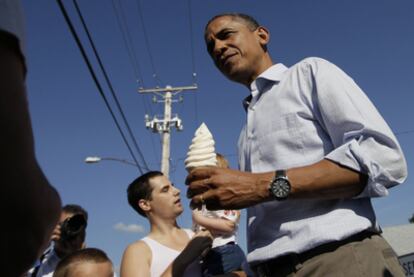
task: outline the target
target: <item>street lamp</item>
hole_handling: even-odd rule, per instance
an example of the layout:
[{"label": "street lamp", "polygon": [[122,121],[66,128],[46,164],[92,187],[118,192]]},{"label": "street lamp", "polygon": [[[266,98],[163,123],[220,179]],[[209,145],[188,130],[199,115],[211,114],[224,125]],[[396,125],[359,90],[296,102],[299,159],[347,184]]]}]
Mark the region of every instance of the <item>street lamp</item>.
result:
[{"label": "street lamp", "polygon": [[126,164],[136,167],[138,167],[139,166],[135,163],[124,159],[115,158],[111,157],[105,157],[91,156],[85,158],[85,163],[98,163],[101,161],[108,160],[113,161],[117,161]]}]

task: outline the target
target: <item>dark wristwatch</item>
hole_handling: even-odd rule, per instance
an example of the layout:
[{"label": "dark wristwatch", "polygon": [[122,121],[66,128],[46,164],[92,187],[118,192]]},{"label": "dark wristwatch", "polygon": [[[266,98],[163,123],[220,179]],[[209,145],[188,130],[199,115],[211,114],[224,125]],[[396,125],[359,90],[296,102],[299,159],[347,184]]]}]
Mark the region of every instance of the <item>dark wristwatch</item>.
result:
[{"label": "dark wristwatch", "polygon": [[277,170],[273,179],[270,184],[269,191],[270,191],[270,195],[274,197],[277,200],[282,200],[287,199],[289,195],[291,190],[291,186],[287,176],[285,170]]}]

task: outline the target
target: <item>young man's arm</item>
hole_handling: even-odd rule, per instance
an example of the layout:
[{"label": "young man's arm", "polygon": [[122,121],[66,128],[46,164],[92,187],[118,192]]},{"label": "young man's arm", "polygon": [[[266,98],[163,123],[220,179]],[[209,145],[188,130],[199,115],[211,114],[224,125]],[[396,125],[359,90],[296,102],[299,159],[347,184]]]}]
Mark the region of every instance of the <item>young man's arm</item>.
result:
[{"label": "young man's arm", "polygon": [[4,226],[0,229],[1,244],[0,267],[4,276],[18,276],[28,270],[46,247],[53,229],[60,215],[60,199],[55,189],[51,187],[42,172],[35,158],[33,138],[25,90],[24,63],[17,53],[13,43],[14,36],[0,30],[0,128],[1,132],[0,139],[0,154],[1,158],[0,165],[2,169],[2,191],[0,198],[1,210],[5,211],[3,218]]},{"label": "young man's arm", "polygon": [[142,241],[138,241],[128,246],[125,251],[122,258],[120,274],[121,274],[121,277],[146,277],[151,275],[150,268],[151,264],[152,254],[150,248]]}]

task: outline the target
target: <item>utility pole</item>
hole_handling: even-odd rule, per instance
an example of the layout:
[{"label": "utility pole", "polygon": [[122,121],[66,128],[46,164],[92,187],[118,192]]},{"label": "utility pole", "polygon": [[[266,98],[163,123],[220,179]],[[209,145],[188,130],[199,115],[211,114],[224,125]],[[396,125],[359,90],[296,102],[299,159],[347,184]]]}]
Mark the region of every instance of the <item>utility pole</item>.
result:
[{"label": "utility pole", "polygon": [[176,87],[166,86],[165,88],[143,89],[138,90],[139,93],[151,93],[159,96],[162,99],[160,100],[154,95],[154,103],[164,103],[164,114],[162,118],[158,118],[155,114],[152,119],[147,113],[145,116],[145,120],[146,128],[151,130],[156,133],[160,133],[162,136],[162,147],[161,168],[161,172],[167,177],[169,177],[170,146],[171,131],[171,127],[175,127],[179,131],[183,130],[182,120],[179,118],[178,114],[174,115],[172,113],[172,103],[182,101],[182,96],[178,100],[173,97],[182,92],[187,91],[193,91],[197,89],[197,85],[192,86]]}]

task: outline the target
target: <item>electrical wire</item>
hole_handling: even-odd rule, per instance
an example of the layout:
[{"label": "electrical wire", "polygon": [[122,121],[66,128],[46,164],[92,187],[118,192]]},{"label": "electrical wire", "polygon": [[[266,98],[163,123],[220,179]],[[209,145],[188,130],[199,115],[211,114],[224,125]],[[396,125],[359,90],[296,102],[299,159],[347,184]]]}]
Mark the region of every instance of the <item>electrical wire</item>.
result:
[{"label": "electrical wire", "polygon": [[99,92],[115,123],[117,128],[121,135],[124,142],[127,147],[141,174],[145,173],[144,172],[141,167],[136,158],[127,140],[111,107],[110,106],[108,101],[98,80],[90,62],[83,47],[81,42],[71,21],[61,0],[57,0],[58,4],[68,26],[74,38],[84,60]]},{"label": "electrical wire", "polygon": [[193,30],[192,11],[191,0],[188,0],[188,11],[189,25],[190,43],[191,60],[192,66],[192,70],[193,84],[196,85],[197,85],[197,77],[195,69],[195,57],[193,41],[194,41]]},{"label": "electrical wire", "polygon": [[[122,35],[124,44],[126,48],[131,62],[133,66],[135,72],[140,74],[140,69],[138,60],[135,54],[135,47],[129,30],[128,25],[125,20],[126,18],[121,1],[122,0],[118,0],[119,8],[119,12],[115,4],[115,0],[112,0],[112,4],[118,25]],[[150,104],[148,102],[146,95],[143,95],[143,101],[145,113],[146,115],[150,110],[150,114],[154,114]],[[148,134],[150,139],[153,152],[155,157],[161,156],[157,153],[153,136],[150,134]],[[144,79],[137,75],[136,74],[136,78],[142,80],[142,88],[145,86]],[[160,161],[159,157],[156,161]]]},{"label": "electrical wire", "polygon": [[[117,23],[122,35],[123,41],[129,57],[132,67],[133,67],[135,76],[138,82],[139,87],[141,88],[145,87],[144,79],[140,76],[142,76],[140,68],[139,62],[135,53],[135,47],[132,40],[128,26],[125,20],[125,15],[120,1],[118,1],[119,5],[119,13],[114,0],[112,0],[112,5],[116,18]],[[144,97],[144,107],[145,113],[148,113],[148,109],[152,112],[150,105],[149,105],[146,97]]]},{"label": "electrical wire", "polygon": [[120,114],[128,131],[130,137],[133,142],[134,146],[140,157],[145,169],[149,172],[149,169],[144,156],[140,148],[139,147],[135,137],[133,134],[120,103],[109,78],[95,45],[80,9],[78,5],[77,0],[73,0],[76,10],[81,21],[83,27],[98,63],[101,70],[115,102],[117,107]]},{"label": "electrical wire", "polygon": [[128,27],[126,23],[126,22],[122,20],[126,18],[125,17],[123,13],[122,8],[120,8],[122,14],[123,15],[119,16],[117,8],[115,4],[115,0],[111,0],[113,8],[119,28],[121,32],[124,44],[126,48],[132,66],[134,71],[135,77],[137,80],[139,86],[141,87],[145,87],[144,80],[142,76],[139,63],[137,58],[135,54],[134,47],[130,34]]},{"label": "electrical wire", "polygon": [[[196,87],[197,85],[197,78],[195,61],[194,46],[193,26],[192,15],[192,9],[191,0],[188,0],[188,11],[189,23],[190,43],[191,54],[192,70],[193,83]],[[198,114],[198,101],[197,92],[195,92],[194,99],[195,120],[197,126],[199,125]]]},{"label": "electrical wire", "polygon": [[145,44],[147,49],[151,66],[153,72],[153,76],[156,81],[158,86],[161,86],[161,80],[160,80],[155,67],[149,41],[143,16],[142,11],[141,5],[140,4],[140,0],[136,0],[138,14],[139,16],[138,17],[140,20],[143,31]]}]

